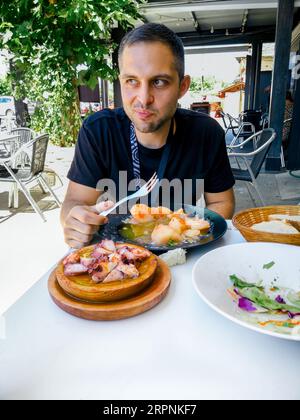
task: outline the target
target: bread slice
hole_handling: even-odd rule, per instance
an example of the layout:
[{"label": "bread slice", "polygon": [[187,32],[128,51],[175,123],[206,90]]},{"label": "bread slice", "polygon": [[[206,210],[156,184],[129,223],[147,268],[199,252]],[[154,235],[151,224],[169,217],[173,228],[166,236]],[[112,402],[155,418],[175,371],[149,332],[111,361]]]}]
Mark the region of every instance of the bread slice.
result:
[{"label": "bread slice", "polygon": [[299,234],[299,231],[295,228],[289,224],[283,221],[273,220],[275,221],[263,222],[259,223],[252,226],[252,229],[258,231],[271,233],[278,234]]},{"label": "bread slice", "polygon": [[300,215],[296,215],[278,214],[273,214],[268,216],[269,220],[275,220],[284,221],[289,224],[293,226],[295,228],[300,232]]}]

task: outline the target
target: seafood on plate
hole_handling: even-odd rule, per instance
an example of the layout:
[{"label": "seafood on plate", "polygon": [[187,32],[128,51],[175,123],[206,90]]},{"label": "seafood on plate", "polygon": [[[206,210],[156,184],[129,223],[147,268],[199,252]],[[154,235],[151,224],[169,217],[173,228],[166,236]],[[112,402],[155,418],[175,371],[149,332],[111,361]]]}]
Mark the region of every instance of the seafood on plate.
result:
[{"label": "seafood on plate", "polygon": [[165,246],[172,246],[187,242],[197,242],[210,231],[210,225],[209,221],[202,219],[197,216],[191,216],[185,213],[182,208],[174,212],[165,207],[149,207],[143,204],[135,204],[130,211],[132,217],[124,221],[123,227],[120,232],[123,237],[139,242]]},{"label": "seafood on plate", "polygon": [[149,258],[151,254],[148,250],[137,247],[131,247],[121,243],[115,243],[111,240],[105,239],[95,245],[82,250],[78,250],[70,254],[63,260],[64,276],[75,276],[84,274],[88,274],[93,283],[106,283],[128,279],[134,279],[138,278],[140,274],[139,269],[140,264]]}]

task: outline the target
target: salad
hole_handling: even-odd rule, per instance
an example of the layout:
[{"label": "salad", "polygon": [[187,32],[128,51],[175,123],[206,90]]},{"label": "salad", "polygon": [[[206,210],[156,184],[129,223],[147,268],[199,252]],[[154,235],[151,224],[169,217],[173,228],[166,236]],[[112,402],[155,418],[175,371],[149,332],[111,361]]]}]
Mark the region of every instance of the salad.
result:
[{"label": "salad", "polygon": [[[258,325],[263,328],[267,328],[277,332],[289,334],[300,334],[300,291],[296,291],[285,287],[281,287],[276,284],[264,285],[262,281],[258,283],[249,283],[234,274],[229,277],[233,285],[228,289],[228,293],[235,303],[239,312],[247,321]],[[274,266],[274,262],[264,265],[264,269],[268,269]]]}]

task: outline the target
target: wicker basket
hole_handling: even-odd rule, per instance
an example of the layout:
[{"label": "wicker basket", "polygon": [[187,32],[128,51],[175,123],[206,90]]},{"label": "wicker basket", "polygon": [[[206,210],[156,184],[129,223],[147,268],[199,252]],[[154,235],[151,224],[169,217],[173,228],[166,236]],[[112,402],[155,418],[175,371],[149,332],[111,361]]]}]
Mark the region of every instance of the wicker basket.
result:
[{"label": "wicker basket", "polygon": [[250,228],[255,224],[266,221],[269,221],[268,216],[272,214],[300,215],[300,206],[273,206],[257,208],[247,209],[240,212],[235,215],[232,220],[233,225],[237,228],[246,240],[250,242],[272,242],[296,245],[300,245],[300,234],[279,234],[256,231]]}]

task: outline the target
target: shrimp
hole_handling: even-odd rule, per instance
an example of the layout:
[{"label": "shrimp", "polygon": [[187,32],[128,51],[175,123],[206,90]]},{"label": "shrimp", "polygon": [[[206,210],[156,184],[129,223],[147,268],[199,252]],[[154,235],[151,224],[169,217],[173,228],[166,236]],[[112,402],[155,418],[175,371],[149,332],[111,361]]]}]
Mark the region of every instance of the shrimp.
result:
[{"label": "shrimp", "polygon": [[185,220],[179,217],[172,217],[171,221],[169,222],[169,226],[173,229],[179,234],[180,234],[185,230],[187,229],[187,224],[186,226]]},{"label": "shrimp", "polygon": [[153,216],[154,215],[155,218],[158,218],[172,214],[172,212],[169,208],[160,206],[161,207],[155,207],[151,208],[151,212]]},{"label": "shrimp", "polygon": [[152,233],[151,237],[153,242],[158,245],[164,245],[168,244],[168,242],[172,240],[172,241],[181,242],[182,238],[181,235],[169,226],[167,225],[159,224],[159,225],[155,227]]},{"label": "shrimp", "polygon": [[184,211],[182,208],[176,211],[174,211],[173,215],[184,215]]},{"label": "shrimp", "polygon": [[200,236],[200,230],[194,229],[189,229],[184,232],[184,235],[189,238],[196,238],[196,237]]},{"label": "shrimp", "polygon": [[134,219],[140,223],[144,223],[151,222],[155,219],[151,213],[151,209],[147,206],[143,204],[136,204],[131,208],[130,212]]},{"label": "shrimp", "polygon": [[187,226],[191,229],[199,230],[201,234],[206,234],[210,228],[210,225],[208,221],[194,217],[196,218],[191,218],[187,217],[185,220]]}]

